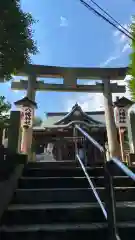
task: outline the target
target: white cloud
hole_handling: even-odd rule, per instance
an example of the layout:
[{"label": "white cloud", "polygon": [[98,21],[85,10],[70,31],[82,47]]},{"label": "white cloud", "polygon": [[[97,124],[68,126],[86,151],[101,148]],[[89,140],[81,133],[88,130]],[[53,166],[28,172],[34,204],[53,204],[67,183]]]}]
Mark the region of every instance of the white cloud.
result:
[{"label": "white cloud", "polygon": [[60,18],[60,27],[67,27],[68,25],[68,21],[66,17],[62,16]]},{"label": "white cloud", "polygon": [[86,111],[91,110],[89,111],[102,110],[103,108],[103,99],[102,94],[96,93],[87,93],[89,94],[84,94],[80,97],[74,97],[74,98],[67,101],[66,106],[65,106],[67,111],[70,111],[73,106],[77,102],[81,107],[84,111]]},{"label": "white cloud", "polygon": [[[114,49],[113,53],[109,56],[107,60],[106,60],[102,63],[99,65],[102,67],[104,67],[108,65],[113,61],[122,57],[122,55],[126,53],[126,52],[130,50],[130,39],[124,34],[117,30],[116,29],[113,33],[114,41]],[[130,31],[130,25],[128,24],[124,24],[123,27],[129,31]],[[122,29],[121,26],[120,28]]]},{"label": "white cloud", "polygon": [[130,50],[130,46],[129,43],[127,43],[123,46],[122,53],[125,53],[129,48]]},{"label": "white cloud", "polygon": [[122,34],[119,41],[121,42],[125,42],[127,37],[125,36],[127,35]]},{"label": "white cloud", "polygon": [[[119,42],[123,43],[127,43],[128,42],[129,44],[130,41],[128,37],[124,34],[120,32],[118,44]],[[128,31],[127,33],[129,36],[130,32],[130,24],[124,24],[123,27]],[[123,30],[122,27],[121,29]],[[128,34],[128,32],[129,32],[129,33]]]},{"label": "white cloud", "polygon": [[115,55],[117,56],[111,56],[104,62],[100,64],[101,67],[105,67],[106,66],[111,62],[114,60],[115,60],[120,57],[118,56],[120,55]]},{"label": "white cloud", "polygon": [[[116,37],[120,36],[120,41],[123,41],[124,39],[129,38],[124,34],[118,30],[113,31],[113,36]],[[123,31],[125,30],[123,28],[125,28],[126,30],[130,32],[130,24],[123,24],[122,27],[120,26],[119,29],[121,29]],[[130,19],[130,22],[131,22],[131,19]],[[121,40],[122,38],[123,40]],[[123,27],[123,28],[122,27]]]},{"label": "white cloud", "polygon": [[[81,106],[84,111],[100,111],[104,110],[104,99],[103,94],[99,93],[89,93],[87,94],[83,94],[80,96],[79,97],[77,93],[75,97],[74,95],[74,98],[67,101],[65,107],[66,109],[64,110],[69,111],[70,111],[73,106],[76,102]],[[122,97],[123,95],[128,98],[130,98],[130,94],[128,89],[127,86],[127,82],[130,78],[130,76],[128,74],[124,80],[125,81],[111,81],[114,83],[118,83],[120,85],[125,85],[126,87],[126,92],[124,93],[119,93],[121,94],[116,93],[112,94],[113,101],[117,100],[116,99],[116,96]]]},{"label": "white cloud", "polygon": [[113,36],[117,37],[120,33],[118,30],[116,30],[113,32]]}]

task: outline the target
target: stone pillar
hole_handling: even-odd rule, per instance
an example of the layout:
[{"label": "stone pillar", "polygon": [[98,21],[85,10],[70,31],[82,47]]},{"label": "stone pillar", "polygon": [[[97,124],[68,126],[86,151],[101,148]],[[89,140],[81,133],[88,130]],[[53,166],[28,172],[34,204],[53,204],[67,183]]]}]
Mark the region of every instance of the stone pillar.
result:
[{"label": "stone pillar", "polygon": [[112,157],[120,157],[120,148],[117,137],[117,131],[115,123],[113,107],[112,98],[111,88],[110,83],[110,79],[108,78],[103,80],[103,91],[104,99],[105,115],[105,119],[107,132],[108,144],[110,155]]},{"label": "stone pillar", "polygon": [[[28,83],[27,96],[30,100],[35,101],[36,92],[35,88],[36,84],[36,75],[34,74],[32,74],[28,76]],[[29,161],[32,155],[30,154],[32,153],[31,150],[32,142],[33,132],[33,128],[31,127],[29,128],[28,128],[25,134],[26,134],[28,139],[27,144],[28,144],[27,148],[28,152],[28,159]],[[33,113],[33,117],[34,119],[34,115]]]},{"label": "stone pillar", "polygon": [[20,139],[21,129],[20,125],[21,127],[21,122],[20,111],[11,111],[10,120],[10,125],[8,131],[8,148],[9,152],[16,153],[20,152]]}]

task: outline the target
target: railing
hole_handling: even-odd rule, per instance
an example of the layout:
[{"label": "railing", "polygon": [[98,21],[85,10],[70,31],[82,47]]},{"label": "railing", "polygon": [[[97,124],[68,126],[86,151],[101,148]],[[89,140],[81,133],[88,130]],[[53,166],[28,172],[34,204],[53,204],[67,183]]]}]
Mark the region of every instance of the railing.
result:
[{"label": "railing", "polygon": [[96,190],[96,188],[95,188],[93,183],[87,172],[87,171],[78,154],[76,154],[76,158],[77,158],[80,164],[85,175],[92,190],[95,196],[95,197],[99,204],[106,219],[107,219],[107,213],[103,204]]},{"label": "railing", "polygon": [[[106,161],[106,153],[105,149],[86,132],[80,127],[80,126],[76,125],[74,127],[74,136],[77,137],[77,131],[78,131],[93,144],[93,146],[97,148],[101,153],[103,155],[104,161],[104,168],[105,186],[106,194],[105,207],[101,200],[91,179],[87,172],[87,170],[79,156],[78,151],[77,143],[75,141],[75,150],[76,158],[79,162],[85,175],[92,190],[96,199],[99,204],[100,208],[101,208],[105,218],[106,218],[108,226],[108,231],[109,239],[114,240],[120,240],[117,229],[116,222],[116,210],[114,193],[113,184],[113,179],[109,171],[109,166],[110,162]],[[110,160],[113,161],[118,165],[118,163],[115,158]],[[122,167],[124,165],[123,163]],[[123,169],[125,169],[124,166]],[[126,169],[125,172],[127,169],[126,167]]]},{"label": "railing", "polygon": [[118,167],[129,177],[133,180],[135,181],[135,174],[123,163],[117,158],[115,157],[111,158],[110,161],[111,161],[117,165],[117,167]]},{"label": "railing", "polygon": [[[122,171],[130,178],[134,181],[135,181],[135,174],[122,162],[117,158],[116,157],[112,157],[106,164],[108,173],[108,179],[105,180],[112,179],[111,168],[111,164],[112,162]],[[115,199],[112,199],[113,204],[112,208],[113,206],[113,208],[109,210],[115,213]],[[108,185],[109,188],[113,188],[113,183],[109,182],[111,183],[109,184]],[[113,238],[118,240],[120,239],[118,235],[117,238]],[[111,199],[111,194],[110,197]],[[112,215],[111,213],[110,215]]]}]

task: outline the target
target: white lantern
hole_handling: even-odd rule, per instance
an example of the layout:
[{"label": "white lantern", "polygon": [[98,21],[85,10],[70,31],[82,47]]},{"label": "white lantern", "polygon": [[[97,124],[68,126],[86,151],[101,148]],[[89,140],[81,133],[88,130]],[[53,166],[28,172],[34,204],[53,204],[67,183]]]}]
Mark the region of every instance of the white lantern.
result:
[{"label": "white lantern", "polygon": [[20,108],[21,116],[21,126],[24,127],[28,127],[26,128],[32,127],[33,123],[34,109],[35,108],[37,108],[37,104],[34,101],[30,100],[27,96],[23,98],[22,99],[15,102],[15,105]]},{"label": "white lantern", "polygon": [[116,107],[115,111],[115,115],[116,125],[119,127],[127,127],[127,114],[128,116],[127,112],[127,108],[125,107]]}]

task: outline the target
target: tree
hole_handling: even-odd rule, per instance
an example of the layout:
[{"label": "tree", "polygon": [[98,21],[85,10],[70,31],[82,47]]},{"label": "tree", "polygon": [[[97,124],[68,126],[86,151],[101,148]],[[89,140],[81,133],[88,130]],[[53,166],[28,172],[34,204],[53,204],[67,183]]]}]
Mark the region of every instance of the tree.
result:
[{"label": "tree", "polygon": [[11,104],[8,102],[6,100],[4,96],[0,96],[0,128],[3,128],[4,124],[6,124],[9,118],[9,111],[11,108]]},{"label": "tree", "polygon": [[20,5],[20,0],[5,0],[1,1],[0,2],[0,77],[9,80],[11,79],[11,75],[16,73],[16,71],[21,69],[24,65],[30,63],[30,56],[37,53],[37,49],[36,44],[33,39],[33,35],[32,26],[35,22],[30,13],[23,12]]},{"label": "tree", "polygon": [[131,45],[132,51],[131,56],[131,60],[129,68],[130,70],[129,69],[129,74],[132,76],[130,81],[129,82],[129,89],[131,96],[132,100],[135,101],[135,17],[134,15],[132,23],[130,27],[130,29],[132,37],[133,41],[132,39]]},{"label": "tree", "polygon": [[34,116],[33,127],[40,126],[42,123],[42,119],[40,117],[36,116],[35,118]]}]

